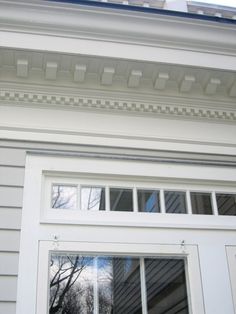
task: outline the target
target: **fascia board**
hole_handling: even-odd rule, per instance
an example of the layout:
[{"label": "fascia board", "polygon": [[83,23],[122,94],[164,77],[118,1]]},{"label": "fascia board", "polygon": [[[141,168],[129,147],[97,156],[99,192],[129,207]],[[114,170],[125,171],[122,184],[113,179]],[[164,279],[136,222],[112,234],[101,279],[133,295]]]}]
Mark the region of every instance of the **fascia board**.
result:
[{"label": "fascia board", "polygon": [[227,24],[222,24],[209,21],[188,19],[179,17],[110,9],[112,8],[97,8],[80,5],[74,5],[43,1],[30,1],[0,0],[0,26],[2,39],[1,46],[8,46],[4,39],[4,32],[11,33],[16,33],[75,39],[91,40],[143,46],[187,50],[202,52],[212,52],[231,56],[235,56],[236,44],[235,25]]}]

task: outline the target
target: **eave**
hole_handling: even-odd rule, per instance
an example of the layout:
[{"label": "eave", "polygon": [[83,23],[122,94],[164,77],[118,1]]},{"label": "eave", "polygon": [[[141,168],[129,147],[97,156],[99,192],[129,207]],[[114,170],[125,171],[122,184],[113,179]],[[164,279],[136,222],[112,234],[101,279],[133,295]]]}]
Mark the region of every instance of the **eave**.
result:
[{"label": "eave", "polygon": [[94,8],[81,5],[77,6],[45,1],[0,0],[0,33],[1,37],[0,56],[0,82],[1,86],[0,103],[4,105],[59,107],[75,110],[99,110],[129,114],[147,114],[185,119],[206,119],[214,121],[236,122],[235,98],[236,94],[236,38],[234,25],[225,25],[208,21],[191,20],[173,16],[154,15],[141,12],[130,12],[108,8]]},{"label": "eave", "polygon": [[169,16],[161,14],[153,14],[142,12],[128,11],[103,7],[94,7],[44,1],[0,0],[0,45],[7,48],[24,49],[86,55],[101,56],[124,59],[178,64],[230,70],[236,70],[236,44],[235,25],[194,19],[188,19],[177,16]]}]

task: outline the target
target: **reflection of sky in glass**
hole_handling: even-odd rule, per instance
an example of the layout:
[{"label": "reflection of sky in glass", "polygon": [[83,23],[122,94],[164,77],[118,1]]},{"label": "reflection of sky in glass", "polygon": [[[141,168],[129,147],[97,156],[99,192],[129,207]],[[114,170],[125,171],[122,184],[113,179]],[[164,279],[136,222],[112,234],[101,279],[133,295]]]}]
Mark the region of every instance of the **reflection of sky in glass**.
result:
[{"label": "reflection of sky in glass", "polygon": [[84,210],[105,210],[105,188],[99,187],[82,187],[81,190],[81,209]]},{"label": "reflection of sky in glass", "polygon": [[[124,256],[86,256],[76,254],[52,252],[50,263],[50,289],[49,310],[48,314],[56,313],[89,314],[99,313],[100,314],[127,314],[142,313],[140,271],[140,260],[138,257]],[[180,259],[154,258],[144,258],[145,266],[145,272],[146,282],[147,306],[151,313],[178,313],[189,313],[188,308],[184,261]]]},{"label": "reflection of sky in glass", "polygon": [[51,202],[52,208],[71,209],[76,209],[77,205],[77,187],[75,186],[71,186],[59,185],[53,184],[52,189],[52,200]]},{"label": "reflection of sky in glass", "polygon": [[151,190],[138,190],[138,207],[140,212],[160,212],[159,197],[159,191]]}]

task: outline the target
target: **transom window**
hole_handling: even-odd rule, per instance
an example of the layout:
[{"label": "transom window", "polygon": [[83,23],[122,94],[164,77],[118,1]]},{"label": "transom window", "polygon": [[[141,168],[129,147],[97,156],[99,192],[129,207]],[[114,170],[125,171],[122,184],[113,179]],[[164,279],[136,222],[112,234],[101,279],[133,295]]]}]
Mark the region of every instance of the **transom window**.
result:
[{"label": "transom window", "polygon": [[236,194],[228,193],[219,193],[215,191],[171,190],[160,188],[142,188],[138,186],[134,187],[127,186],[123,187],[104,184],[105,185],[71,184],[66,184],[62,183],[51,183],[50,208],[55,209],[93,211],[107,211],[130,212],[155,213],[182,214],[211,215],[236,215]]}]

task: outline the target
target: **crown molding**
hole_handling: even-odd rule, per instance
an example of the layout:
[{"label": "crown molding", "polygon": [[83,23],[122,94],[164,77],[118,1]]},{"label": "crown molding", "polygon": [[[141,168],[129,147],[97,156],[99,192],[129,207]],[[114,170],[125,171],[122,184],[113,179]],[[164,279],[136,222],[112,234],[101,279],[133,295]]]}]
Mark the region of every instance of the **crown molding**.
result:
[{"label": "crown molding", "polygon": [[[231,25],[201,20],[188,19],[181,17],[170,16],[108,8],[101,8],[44,1],[0,0],[0,26],[1,46],[6,47],[52,51],[58,51],[66,53],[78,54],[103,55],[109,57],[115,57],[126,58],[137,60],[144,60],[165,62],[165,55],[170,56],[180,64],[184,64],[232,70],[236,69],[235,55],[236,57],[235,25]],[[188,56],[184,55],[187,50]]]},{"label": "crown molding", "polygon": [[3,85],[0,91],[0,105],[11,106],[24,106],[36,108],[63,109],[67,110],[104,111],[111,113],[142,115],[148,115],[154,117],[167,117],[177,119],[187,119],[194,120],[198,119],[216,122],[227,122],[235,123],[236,119],[236,109],[234,104],[225,102],[210,100],[197,99],[165,96],[143,96],[132,93],[123,93],[119,92],[115,93],[103,92],[92,90],[82,90],[66,89],[62,90],[57,88],[51,89],[47,89],[42,87],[34,90],[29,86],[24,88],[18,86],[8,87]]}]

